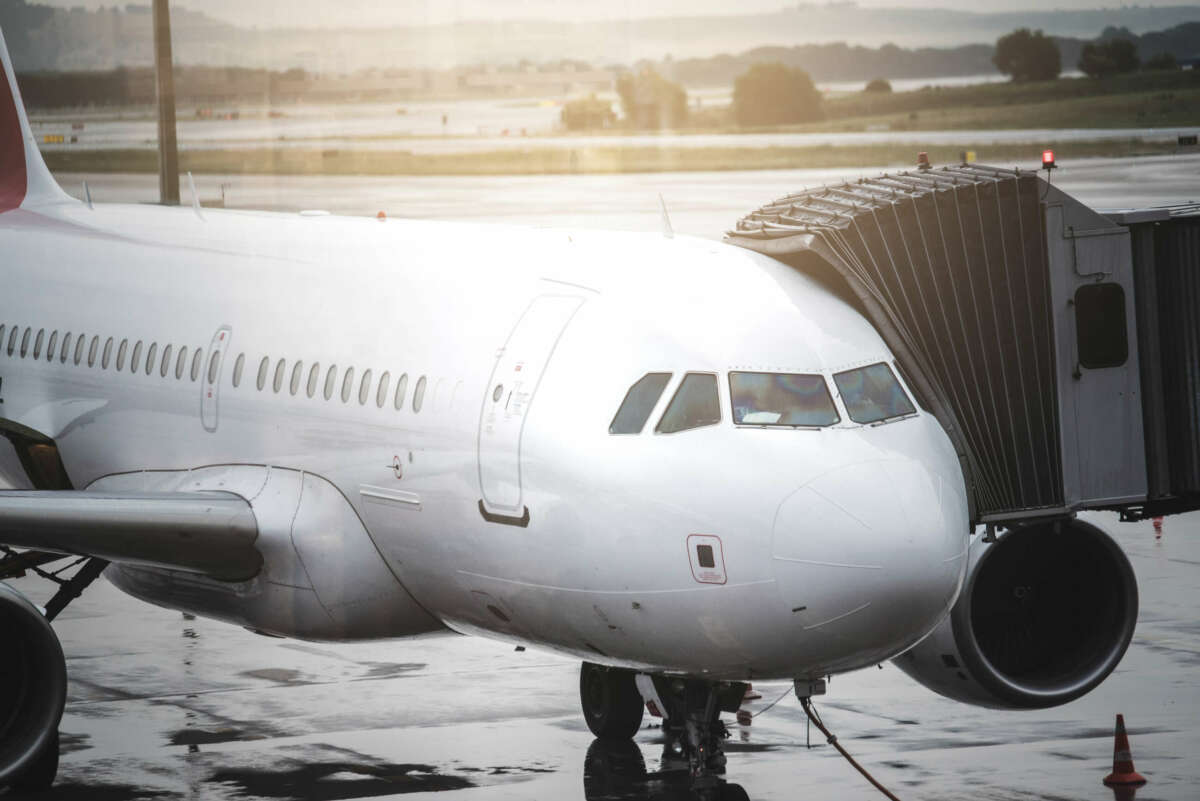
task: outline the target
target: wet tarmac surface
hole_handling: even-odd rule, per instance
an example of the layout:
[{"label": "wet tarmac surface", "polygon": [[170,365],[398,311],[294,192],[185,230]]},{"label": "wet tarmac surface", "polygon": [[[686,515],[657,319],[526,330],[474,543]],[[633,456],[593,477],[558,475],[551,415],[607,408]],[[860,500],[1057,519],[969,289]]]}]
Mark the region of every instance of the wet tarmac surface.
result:
[{"label": "wet tarmac surface", "polygon": [[[664,770],[661,732],[645,724],[633,748],[606,748],[592,740],[579,711],[577,662],[488,641],[454,636],[370,644],[330,645],[263,638],[235,627],[141,604],[100,580],[56,621],[71,678],[58,787],[41,797],[55,801],[130,801],[136,799],[359,799],[437,794],[438,799],[696,799],[680,773]],[[902,799],[1108,799],[1118,797],[1100,782],[1111,768],[1114,714],[1125,714],[1137,769],[1151,780],[1135,797],[1179,801],[1200,798],[1200,616],[1200,513],[1166,520],[1165,535],[1158,541],[1149,523],[1119,525],[1111,515],[1088,516],[1115,535],[1132,560],[1141,588],[1140,626],[1118,671],[1096,690],[1070,705],[1037,712],[998,712],[956,704],[913,683],[891,665],[834,678],[818,705],[826,722],[858,759]],[[321,207],[342,213],[462,219],[658,230],[658,191],[668,198],[675,230],[715,238],[743,212],[790,190],[838,179],[843,171],[775,172],[483,179],[235,178],[230,205],[287,209]],[[732,723],[724,798],[857,801],[881,797],[817,735],[810,738],[803,713],[786,683],[762,683],[750,712],[783,698],[746,728]],[[1059,171],[1054,180],[1098,207],[1172,202],[1200,195],[1200,156],[1079,162]],[[96,200],[151,200],[156,192],[155,176],[88,176]],[[49,597],[45,583],[25,578],[14,584],[37,600]],[[77,193],[81,176],[59,176],[65,187]],[[204,177],[201,192],[214,194],[216,181]]]},{"label": "wet tarmac surface", "polygon": [[[332,645],[263,638],[240,629],[141,604],[101,580],[57,621],[71,677],[58,788],[40,797],[57,801],[131,801],[135,799],[310,799],[326,801],[436,793],[442,799],[695,799],[688,781],[677,771],[663,771],[663,739],[648,716],[633,747],[605,747],[588,733],[578,708],[578,664],[563,658],[456,635],[384,643]],[[835,678],[818,706],[832,731],[866,767],[903,799],[1109,799],[1115,795],[1100,783],[1111,767],[1113,714],[1126,715],[1137,769],[1151,781],[1136,794],[1138,799],[1195,799],[1200,785],[1200,691],[1195,683],[1200,662],[1200,513],[1166,520],[1165,536],[1157,541],[1150,524],[1118,524],[1112,516],[1090,516],[1116,536],[1132,560],[1141,588],[1141,610],[1135,639],[1118,670],[1095,691],[1070,705],[1037,712],[999,712],[969,707],[933,695],[889,665]],[[724,798],[865,800],[881,797],[830,748],[809,732],[800,706],[784,682],[755,685],[764,697],[745,706],[753,712],[784,698],[746,727],[730,722],[727,781]],[[15,584],[35,598],[46,597],[43,583],[24,578]]]}]

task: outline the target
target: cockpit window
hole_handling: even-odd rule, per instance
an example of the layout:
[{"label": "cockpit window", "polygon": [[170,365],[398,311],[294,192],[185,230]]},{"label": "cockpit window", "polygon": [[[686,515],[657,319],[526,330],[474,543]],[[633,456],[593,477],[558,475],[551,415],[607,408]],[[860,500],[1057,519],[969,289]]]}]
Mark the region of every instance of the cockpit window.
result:
[{"label": "cockpit window", "polygon": [[671,377],[672,373],[648,373],[631,386],[610,425],[609,434],[640,434],[647,421]]},{"label": "cockpit window", "polygon": [[832,400],[824,376],[817,374],[791,374],[748,372],[731,372],[729,377],[734,424],[791,427],[822,427],[839,423],[840,417]]},{"label": "cockpit window", "polygon": [[833,378],[850,417],[854,422],[864,424],[873,423],[893,418],[916,414],[916,409],[885,362],[836,374]]},{"label": "cockpit window", "polygon": [[701,373],[687,373],[681,382],[656,429],[660,433],[672,433],[720,423],[721,418],[716,375]]}]

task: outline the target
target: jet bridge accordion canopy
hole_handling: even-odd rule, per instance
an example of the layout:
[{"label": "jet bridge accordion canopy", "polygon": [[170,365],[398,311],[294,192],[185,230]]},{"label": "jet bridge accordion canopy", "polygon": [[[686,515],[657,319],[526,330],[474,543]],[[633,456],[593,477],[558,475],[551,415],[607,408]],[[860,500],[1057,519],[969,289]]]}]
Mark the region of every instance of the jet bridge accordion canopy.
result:
[{"label": "jet bridge accordion canopy", "polygon": [[776,257],[848,296],[877,326],[922,405],[939,419],[957,448],[967,479],[975,522],[1011,523],[1024,518],[1062,515],[1083,508],[1114,508],[1132,517],[1200,507],[1200,219],[1194,206],[1102,216],[1051,185],[1035,172],[965,165],[896,173],[789,194],[745,216],[728,235],[729,242]]}]

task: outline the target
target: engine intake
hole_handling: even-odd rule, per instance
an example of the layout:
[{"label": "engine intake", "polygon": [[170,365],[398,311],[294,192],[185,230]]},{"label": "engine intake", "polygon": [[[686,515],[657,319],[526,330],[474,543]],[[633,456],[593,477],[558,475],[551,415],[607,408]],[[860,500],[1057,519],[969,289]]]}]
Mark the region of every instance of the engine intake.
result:
[{"label": "engine intake", "polygon": [[1086,694],[1106,678],[1119,663],[1133,635],[1138,611],[1137,584],[1131,565],[1119,546],[1102,530],[1080,519],[1016,527],[987,544],[979,536],[972,542],[964,588],[950,614],[929,637],[894,662],[917,681],[944,696],[975,705],[1004,709],[1035,709],[1061,705]]},{"label": "engine intake", "polygon": [[58,726],[64,710],[67,682],[64,656],[57,637],[42,613],[22,595],[7,584],[0,583],[0,788],[19,783],[37,765],[49,748],[56,748]]}]

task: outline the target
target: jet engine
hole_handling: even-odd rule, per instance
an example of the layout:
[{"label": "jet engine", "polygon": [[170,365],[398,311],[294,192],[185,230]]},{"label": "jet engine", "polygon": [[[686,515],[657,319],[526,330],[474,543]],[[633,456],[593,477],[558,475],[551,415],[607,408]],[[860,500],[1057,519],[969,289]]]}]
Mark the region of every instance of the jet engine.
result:
[{"label": "jet engine", "polygon": [[58,745],[58,728],[65,702],[67,681],[64,655],[57,637],[42,612],[8,584],[0,583],[0,787],[21,786],[34,781],[47,769],[47,760],[57,767]]},{"label": "jet engine", "polygon": [[1133,635],[1138,611],[1137,584],[1131,565],[1119,546],[1104,531],[1089,523],[1076,519],[1014,527],[987,543],[981,535],[972,540],[964,586],[954,608],[930,636],[894,661],[899,668],[926,687],[954,700],[997,709],[1035,709],[1061,705],[1084,695],[1106,678],[1121,660]]}]

